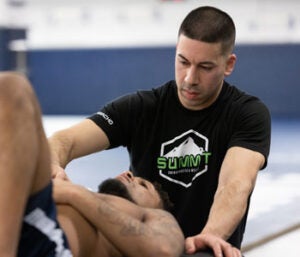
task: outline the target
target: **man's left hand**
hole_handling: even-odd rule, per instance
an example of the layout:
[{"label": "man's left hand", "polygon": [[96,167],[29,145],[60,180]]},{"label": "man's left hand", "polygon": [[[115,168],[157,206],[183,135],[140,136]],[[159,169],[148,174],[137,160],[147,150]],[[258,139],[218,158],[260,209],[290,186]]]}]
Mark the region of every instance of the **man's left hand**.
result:
[{"label": "man's left hand", "polygon": [[198,251],[200,250],[204,250],[211,249],[213,252],[215,257],[242,257],[240,250],[234,247],[223,239],[212,234],[206,234],[200,234],[190,237],[186,238],[185,243],[185,249],[187,254],[193,254]]}]

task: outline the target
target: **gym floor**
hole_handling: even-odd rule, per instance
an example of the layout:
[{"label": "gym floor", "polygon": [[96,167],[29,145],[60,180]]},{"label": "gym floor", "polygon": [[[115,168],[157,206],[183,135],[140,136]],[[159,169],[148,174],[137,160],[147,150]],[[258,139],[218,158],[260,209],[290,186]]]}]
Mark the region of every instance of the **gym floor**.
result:
[{"label": "gym floor", "polygon": [[[268,257],[266,256],[279,257],[286,256],[287,252],[289,257],[300,257],[300,246],[299,244],[300,232],[300,152],[298,146],[300,143],[300,120],[273,120],[272,127],[272,136],[271,151],[267,168],[259,173],[256,187],[253,193],[246,231],[243,243],[244,255],[247,257]],[[122,148],[110,150],[84,157],[74,161],[67,167],[67,172],[72,181],[94,190],[103,179],[114,176],[123,171],[128,169],[128,158],[126,150]],[[85,117],[81,116],[44,116],[43,119],[47,136],[60,129],[65,128],[79,121]]]}]

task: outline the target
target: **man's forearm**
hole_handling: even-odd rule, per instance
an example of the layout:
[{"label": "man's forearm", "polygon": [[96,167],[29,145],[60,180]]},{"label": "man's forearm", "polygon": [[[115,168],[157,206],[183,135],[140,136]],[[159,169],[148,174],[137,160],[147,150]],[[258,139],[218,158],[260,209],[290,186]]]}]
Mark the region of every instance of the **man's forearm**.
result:
[{"label": "man's forearm", "polygon": [[48,139],[49,144],[51,153],[52,164],[55,165],[65,168],[67,164],[68,164],[70,160],[71,146],[70,140],[69,140],[60,135],[60,132],[56,132],[54,135],[49,138]]},{"label": "man's forearm", "polygon": [[227,152],[221,167],[218,184],[218,186],[211,209],[209,214],[208,221],[202,232],[203,233],[211,233],[220,237],[226,240],[230,237],[245,214],[247,208],[249,197],[254,188],[256,182],[256,178],[259,170],[264,164],[264,156],[260,153],[245,148],[237,147],[232,147]]},{"label": "man's forearm", "polygon": [[213,205],[212,206],[207,223],[201,233],[211,233],[220,237],[226,240],[230,237],[236,228],[245,213],[247,206],[249,196],[253,186],[245,186],[238,182],[235,182],[218,189],[215,196]]}]

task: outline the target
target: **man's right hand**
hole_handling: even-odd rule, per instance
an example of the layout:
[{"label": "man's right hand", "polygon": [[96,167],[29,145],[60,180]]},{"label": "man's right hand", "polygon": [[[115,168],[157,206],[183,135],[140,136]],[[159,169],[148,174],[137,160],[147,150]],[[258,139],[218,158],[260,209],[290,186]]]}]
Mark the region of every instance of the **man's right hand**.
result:
[{"label": "man's right hand", "polygon": [[56,178],[60,178],[60,179],[69,181],[69,179],[64,169],[58,165],[53,164],[52,167],[52,179]]}]

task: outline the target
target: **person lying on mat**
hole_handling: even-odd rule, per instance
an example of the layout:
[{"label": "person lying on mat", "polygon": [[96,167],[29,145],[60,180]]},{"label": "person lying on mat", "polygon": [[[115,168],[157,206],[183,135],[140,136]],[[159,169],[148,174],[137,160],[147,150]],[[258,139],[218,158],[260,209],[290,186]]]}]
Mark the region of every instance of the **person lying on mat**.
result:
[{"label": "person lying on mat", "polygon": [[[99,186],[98,193],[92,192],[81,185],[77,185],[70,182],[64,174],[58,174],[54,180],[54,198],[56,202],[58,211],[58,220],[67,236],[72,253],[76,256],[101,256],[105,257],[132,256],[157,256],[161,257],[166,256],[174,257],[183,254],[184,240],[183,235],[178,224],[171,214],[166,211],[173,209],[172,204],[169,199],[168,194],[162,190],[160,185],[156,183],[152,183],[142,178],[134,176],[131,171],[126,171],[115,177],[117,178],[104,180]],[[212,257],[214,253],[202,252],[192,256],[201,257],[208,256]],[[234,252],[235,256],[240,256],[238,248],[234,248]],[[229,244],[224,240],[223,244]]]},{"label": "person lying on mat", "polygon": [[92,192],[84,187],[58,177],[54,179],[54,198],[57,204],[58,216],[58,220],[67,237],[72,253],[76,256],[99,256],[103,257],[134,256],[141,256],[145,257],[149,256],[158,257],[167,256],[174,257],[179,256],[183,253],[184,245],[184,238],[178,224],[171,214],[163,209],[169,209],[171,205],[166,193],[160,190],[159,186],[139,177],[134,177],[132,173],[128,171],[122,173],[114,179],[107,179],[100,184],[98,193]]},{"label": "person lying on mat", "polygon": [[[51,178],[50,154],[49,147],[43,128],[39,104],[31,85],[25,77],[11,72],[0,73],[0,177],[0,257],[69,257],[73,256],[80,257],[115,257],[119,256],[142,257],[179,257],[184,247],[184,237],[175,219],[172,215],[162,209],[165,204],[152,184],[144,180],[132,177],[130,172],[124,173],[114,180],[108,180],[101,187],[105,192],[111,188],[119,188],[118,195],[122,191],[129,192],[125,195],[130,201],[117,196],[93,193],[82,187],[74,185],[70,182]],[[61,204],[55,205],[53,197],[53,184],[55,184],[55,198]]]}]

